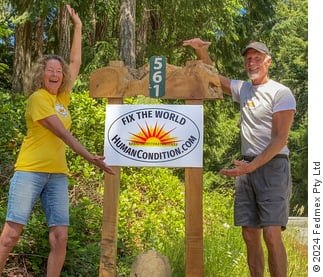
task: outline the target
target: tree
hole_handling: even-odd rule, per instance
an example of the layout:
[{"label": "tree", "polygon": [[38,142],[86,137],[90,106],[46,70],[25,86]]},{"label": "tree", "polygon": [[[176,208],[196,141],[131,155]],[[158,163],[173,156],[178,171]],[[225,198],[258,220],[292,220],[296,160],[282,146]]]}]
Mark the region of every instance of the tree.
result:
[{"label": "tree", "polygon": [[[12,90],[15,92],[23,92],[23,81],[25,73],[30,69],[32,61],[37,59],[46,52],[49,53],[55,53],[60,55],[67,59],[69,55],[70,43],[70,30],[69,17],[64,4],[54,0],[48,1],[39,0],[35,1],[20,1],[13,1],[14,4],[11,10],[15,19],[14,52],[13,72],[12,83]],[[52,28],[54,22],[57,22],[57,26]]]},{"label": "tree", "polygon": [[31,57],[32,37],[29,35],[32,34],[32,24],[28,18],[30,13],[31,5],[31,1],[19,0],[15,2],[17,11],[18,17],[16,21],[17,25],[15,29],[14,44],[13,78],[12,83],[12,90],[15,92],[23,92],[23,80],[25,72],[30,68],[31,61]]},{"label": "tree", "polygon": [[135,53],[136,41],[135,31],[136,17],[135,10],[136,12],[136,0],[121,0],[120,15],[120,37],[119,35],[120,43],[120,57],[123,62],[128,66],[132,68],[136,68],[136,57]]},{"label": "tree", "polygon": [[60,4],[58,11],[58,23],[57,21],[58,28],[58,32],[59,46],[58,55],[62,56],[66,61],[68,61],[70,50],[70,20],[68,12],[65,6],[65,4]]}]

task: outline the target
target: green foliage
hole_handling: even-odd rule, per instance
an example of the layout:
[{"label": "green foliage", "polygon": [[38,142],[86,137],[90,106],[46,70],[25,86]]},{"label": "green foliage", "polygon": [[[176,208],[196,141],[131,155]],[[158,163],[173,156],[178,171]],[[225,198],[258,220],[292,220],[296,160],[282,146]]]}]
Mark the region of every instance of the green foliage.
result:
[{"label": "green foliage", "polygon": [[4,92],[0,90],[0,126],[1,130],[0,143],[0,185],[6,184],[13,171],[13,166],[17,156],[23,138],[25,133],[25,123],[24,116],[25,102],[25,98],[21,95],[12,95],[9,93]]},{"label": "green foliage", "polygon": [[248,269],[246,265],[246,250],[241,235],[241,229],[233,226],[233,189],[226,190],[220,189],[204,195],[204,240],[205,262],[205,276],[248,276]]},{"label": "green foliage", "polygon": [[83,49],[82,60],[83,58],[82,74],[80,74],[78,79],[75,84],[74,91],[83,91],[88,90],[88,82],[91,73],[95,70],[99,68],[105,67],[109,65],[109,61],[114,60],[121,60],[118,56],[117,49],[117,39],[111,39],[108,41],[97,41],[94,46],[84,46]]},{"label": "green foliage", "polygon": [[184,187],[172,173],[171,169],[149,168],[125,168],[122,172],[120,194],[119,223],[119,235],[118,246],[121,256],[120,258],[127,257],[134,257],[142,251],[153,248],[163,253],[166,251],[165,244],[167,240],[174,241],[184,237]]},{"label": "green foliage", "polygon": [[281,1],[277,7],[274,19],[275,23],[269,39],[270,43],[269,46],[273,54],[273,64],[271,68],[271,73],[274,78],[289,87],[295,95],[297,102],[297,112],[295,116],[295,121],[294,125],[296,128],[300,125],[307,119],[308,101],[308,68],[308,26],[307,28],[308,14],[307,1],[298,0],[286,1]]},{"label": "green foliage", "polygon": [[291,206],[291,215],[296,216],[307,216],[308,208],[307,198],[308,192],[308,182],[307,178],[308,174],[308,144],[307,146],[308,138],[308,127],[307,120],[300,127],[296,129],[291,131],[289,137],[289,146],[291,150],[290,158],[292,171],[293,192],[292,194],[290,208]]},{"label": "green foliage", "polygon": [[[242,1],[231,0],[225,2],[217,0],[185,1],[187,0],[175,1],[168,1],[152,0],[148,1],[137,1],[138,28],[143,24],[143,16],[147,14],[147,10],[149,10],[148,19],[150,31],[147,36],[146,53],[146,58],[157,54],[166,56],[170,64],[184,65],[187,60],[195,59],[195,55],[193,50],[188,48],[182,47],[182,41],[194,37],[200,37],[213,42],[210,53],[213,58],[216,54],[220,61],[226,60],[226,66],[230,62],[235,60],[235,56],[231,52],[235,48],[235,44],[238,40],[236,18],[241,17]],[[138,64],[140,66],[148,61],[146,59]],[[140,48],[142,42],[138,40],[138,45]]]},{"label": "green foliage", "polygon": [[[101,222],[102,222],[102,206],[97,202],[95,197],[90,198],[86,196],[84,196],[74,200],[71,211],[70,217],[71,225],[69,229],[69,236],[66,260],[64,266],[61,276],[97,276],[100,257]],[[89,189],[94,190],[92,197],[95,192],[95,188]]]},{"label": "green foliage", "polygon": [[[97,100],[90,98],[88,92],[83,93],[75,93],[71,94],[71,101],[70,110],[72,118],[75,119],[72,124],[71,131],[74,136],[91,152],[99,155],[103,155],[104,129],[106,102],[105,100]],[[76,154],[71,149],[67,148],[67,159],[70,172],[74,174],[81,174],[87,178],[98,173],[98,170],[92,165]]]},{"label": "green foliage", "polygon": [[205,102],[204,107],[204,167],[205,171],[219,171],[222,167],[231,165],[233,159],[240,151],[239,119],[240,117],[239,110],[232,101],[231,98],[227,100],[222,100]]},{"label": "green foliage", "polygon": [[24,256],[24,261],[32,270],[35,274],[39,275],[42,273],[46,272],[46,268],[47,258],[49,250],[48,239],[48,230],[45,217],[41,209],[39,201],[36,205],[28,224],[24,230],[20,239],[17,246],[14,248],[13,252],[20,255]]},{"label": "green foliage", "polygon": [[[12,71],[11,62],[12,64],[13,45],[10,41],[10,36],[14,33],[10,25],[10,14],[7,8],[2,8],[0,15],[0,89],[10,89],[10,77]],[[5,0],[0,0],[1,7],[6,7],[10,4]]]}]

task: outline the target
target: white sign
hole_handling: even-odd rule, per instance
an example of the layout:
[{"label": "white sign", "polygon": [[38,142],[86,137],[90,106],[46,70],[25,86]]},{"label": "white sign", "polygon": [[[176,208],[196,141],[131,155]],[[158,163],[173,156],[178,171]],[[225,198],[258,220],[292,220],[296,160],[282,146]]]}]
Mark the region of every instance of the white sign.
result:
[{"label": "white sign", "polygon": [[115,105],[111,104],[106,107],[105,138],[104,149],[105,161],[108,165],[115,166],[168,167],[203,167],[203,105]]}]

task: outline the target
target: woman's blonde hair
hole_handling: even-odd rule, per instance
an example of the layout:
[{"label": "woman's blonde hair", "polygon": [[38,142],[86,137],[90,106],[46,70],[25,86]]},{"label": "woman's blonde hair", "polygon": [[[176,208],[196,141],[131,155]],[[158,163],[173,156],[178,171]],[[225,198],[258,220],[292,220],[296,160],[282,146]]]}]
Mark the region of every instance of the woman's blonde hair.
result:
[{"label": "woman's blonde hair", "polygon": [[70,87],[71,78],[70,77],[69,66],[61,56],[57,55],[45,55],[40,57],[32,67],[30,71],[26,76],[24,83],[24,90],[28,98],[32,94],[37,90],[44,88],[43,79],[44,74],[46,65],[49,60],[55,60],[59,61],[62,67],[63,73],[63,78],[62,83],[58,91],[58,94],[63,92],[67,92]]}]

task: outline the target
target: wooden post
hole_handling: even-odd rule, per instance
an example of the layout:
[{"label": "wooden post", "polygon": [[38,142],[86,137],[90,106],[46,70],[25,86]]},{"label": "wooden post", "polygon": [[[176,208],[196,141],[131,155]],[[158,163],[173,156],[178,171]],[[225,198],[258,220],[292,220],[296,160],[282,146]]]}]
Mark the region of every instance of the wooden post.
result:
[{"label": "wooden post", "polygon": [[[204,277],[203,262],[203,168],[185,168],[185,248],[185,261],[186,277]],[[199,105],[203,104],[203,100],[186,100],[185,103]]]},{"label": "wooden post", "polygon": [[[113,167],[117,174],[112,175],[105,173],[104,184],[103,212],[102,224],[101,247],[101,255],[99,273],[99,277],[115,277],[117,265],[116,266],[117,246],[118,222],[119,192],[120,188],[120,167]],[[109,104],[122,104],[122,98],[117,98],[115,99],[109,99]]]},{"label": "wooden post", "polygon": [[[186,277],[204,277],[203,264],[203,168],[185,168],[185,232],[186,238],[185,242],[186,246],[185,255]],[[203,105],[203,99],[222,99],[223,97],[220,81],[218,75],[213,67],[204,64],[200,61],[191,61],[183,68],[167,64],[166,71],[166,92],[165,99],[184,99],[186,104]],[[93,97],[105,97],[109,99],[109,104],[122,104],[122,97],[129,97],[139,95],[149,96],[148,66],[146,64],[144,71],[136,74],[142,76],[139,80],[132,76],[128,70],[121,61],[111,61],[109,67],[99,69],[92,73],[90,79],[90,95]],[[118,210],[120,179],[120,167],[116,167],[117,175],[113,176],[105,174],[105,183],[101,249],[100,272],[100,277],[115,277],[116,273],[117,239]]]}]

